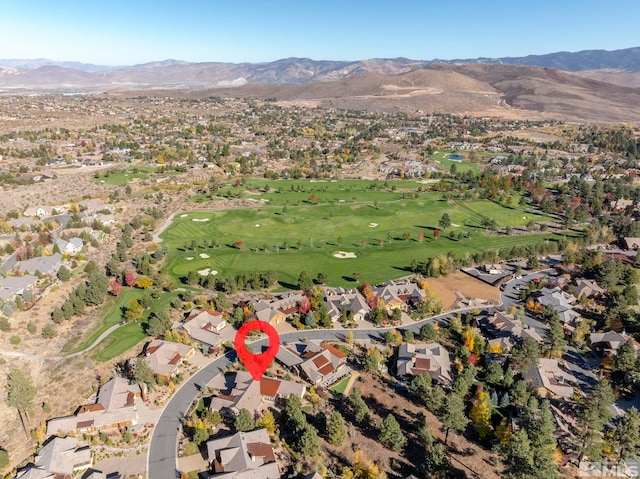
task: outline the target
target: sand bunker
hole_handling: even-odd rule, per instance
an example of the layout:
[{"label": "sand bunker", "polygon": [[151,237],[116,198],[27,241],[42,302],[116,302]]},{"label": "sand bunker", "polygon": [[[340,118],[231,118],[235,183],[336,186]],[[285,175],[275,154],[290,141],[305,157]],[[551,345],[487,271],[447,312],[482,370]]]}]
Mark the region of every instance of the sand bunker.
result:
[{"label": "sand bunker", "polygon": [[187,217],[189,215],[185,214],[181,214],[180,217],[181,218]]},{"label": "sand bunker", "polygon": [[194,257],[186,257],[185,259],[189,261],[194,259]]},{"label": "sand bunker", "polygon": [[340,259],[357,258],[357,256],[356,254],[352,252],[339,251],[333,255],[335,257]]},{"label": "sand bunker", "polygon": [[378,223],[371,223],[370,222],[369,227],[374,228],[378,226]]},{"label": "sand bunker", "polygon": [[455,227],[459,227],[460,225],[455,223],[451,223],[451,226]]},{"label": "sand bunker", "polygon": [[201,253],[200,252],[199,257],[205,259],[211,257],[207,254],[205,253]]},{"label": "sand bunker", "polygon": [[201,276],[216,275],[218,274],[218,271],[209,269],[210,268],[205,268],[207,269],[199,270],[198,272]]},{"label": "sand bunker", "polygon": [[258,224],[255,224],[255,227],[259,227],[262,225]]},{"label": "sand bunker", "polygon": [[209,218],[193,218],[192,221],[197,222],[205,222],[209,221]]}]

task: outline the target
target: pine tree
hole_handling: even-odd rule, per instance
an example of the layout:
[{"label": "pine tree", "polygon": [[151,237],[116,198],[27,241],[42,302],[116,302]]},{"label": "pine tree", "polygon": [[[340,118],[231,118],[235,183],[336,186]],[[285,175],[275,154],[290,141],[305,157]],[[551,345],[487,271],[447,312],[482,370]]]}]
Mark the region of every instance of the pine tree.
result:
[{"label": "pine tree", "polygon": [[457,432],[463,432],[469,421],[465,414],[464,400],[458,394],[451,394],[441,408],[439,416],[446,430],[444,443],[447,444],[448,437],[450,430]]},{"label": "pine tree", "polygon": [[235,423],[234,424],[236,431],[241,432],[252,431],[255,427],[255,422],[252,414],[246,408],[242,408],[239,412],[235,419]]},{"label": "pine tree", "polygon": [[341,445],[344,441],[346,437],[346,431],[343,418],[339,412],[336,411],[331,414],[327,427],[327,437],[329,442],[334,445],[337,446]]},{"label": "pine tree", "polygon": [[512,479],[522,479],[538,477],[544,477],[536,475],[533,466],[533,453],[526,429],[522,428],[515,433],[511,435],[508,443],[503,449],[503,454],[505,466],[505,477]]},{"label": "pine tree", "polygon": [[549,322],[549,328],[546,330],[543,343],[543,350],[548,358],[556,358],[561,356],[566,346],[566,341],[564,337],[564,333],[557,311],[556,313]]},{"label": "pine tree", "polygon": [[361,394],[359,390],[355,388],[353,388],[349,396],[349,403],[353,411],[356,422],[361,423],[369,416],[369,409],[367,405],[362,398]]},{"label": "pine tree", "polygon": [[71,271],[63,265],[58,269],[57,276],[59,280],[64,282],[69,281],[71,277]]},{"label": "pine tree", "polygon": [[393,414],[389,413],[383,421],[378,440],[383,444],[395,451],[399,451],[403,450],[407,443],[407,439],[399,425]]},{"label": "pine tree", "polygon": [[21,422],[25,433],[29,438],[29,433],[28,429],[29,419],[28,412],[33,409],[33,404],[37,391],[30,374],[20,369],[11,369],[7,378],[7,389],[6,404],[17,409],[20,416]]},{"label": "pine tree", "polygon": [[632,406],[619,420],[615,432],[615,437],[620,459],[625,460],[635,457],[638,453],[640,448],[640,431],[639,427],[640,421],[640,414],[636,408]]}]

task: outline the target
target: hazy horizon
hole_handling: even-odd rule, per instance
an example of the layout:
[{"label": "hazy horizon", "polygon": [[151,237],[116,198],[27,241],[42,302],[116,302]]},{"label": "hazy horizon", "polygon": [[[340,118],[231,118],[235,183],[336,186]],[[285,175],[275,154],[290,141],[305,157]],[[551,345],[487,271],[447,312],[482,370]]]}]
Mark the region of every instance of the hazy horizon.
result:
[{"label": "hazy horizon", "polygon": [[181,2],[142,0],[135,2],[114,1],[98,4],[76,0],[49,2],[45,0],[26,0],[19,2],[0,0],[3,10],[0,20],[0,58],[28,60],[45,59],[61,62],[76,62],[107,66],[125,66],[173,59],[186,62],[263,63],[292,57],[339,61],[405,57],[416,60],[513,57],[569,51],[626,49],[637,45],[635,20],[640,14],[640,1],[613,0],[604,4],[596,0],[555,2],[544,0],[536,2],[515,2],[500,0],[486,4],[469,0],[447,3],[404,0],[393,2],[373,0],[364,4],[332,0],[312,5],[286,0],[270,2],[218,3],[202,0]]}]

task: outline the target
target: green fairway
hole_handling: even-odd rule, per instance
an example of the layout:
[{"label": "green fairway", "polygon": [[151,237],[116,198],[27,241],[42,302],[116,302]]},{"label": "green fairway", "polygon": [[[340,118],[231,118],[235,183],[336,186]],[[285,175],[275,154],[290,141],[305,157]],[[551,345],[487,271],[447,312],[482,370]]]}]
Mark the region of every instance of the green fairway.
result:
[{"label": "green fairway", "polygon": [[[455,164],[458,172],[462,172],[471,171],[477,174],[480,171],[477,163],[474,163],[468,160],[464,152],[458,152],[452,151],[446,150],[448,151],[439,151],[433,154],[431,158],[438,163],[449,172],[451,165]],[[466,157],[461,161],[454,161],[449,159],[449,154],[460,154]]]},{"label": "green fairway", "polygon": [[115,331],[102,341],[92,354],[92,358],[98,361],[106,361],[118,356],[133,347],[147,337],[142,328],[142,324],[138,323],[129,323]]},{"label": "green fairway", "polygon": [[[441,193],[415,192],[421,184],[414,180],[389,184],[354,180],[324,182],[309,180],[251,181],[240,187],[224,187],[217,194],[252,198],[260,201],[255,208],[218,211],[200,211],[178,214],[171,225],[160,235],[170,252],[165,268],[171,274],[179,278],[194,270],[206,275],[215,272],[221,277],[255,271],[277,270],[280,283],[295,285],[300,271],[305,270],[313,276],[321,272],[328,276],[328,285],[352,285],[355,272],[364,280],[375,283],[409,274],[407,267],[413,259],[421,262],[428,258],[451,252],[457,255],[499,249],[553,239],[555,235],[487,236],[481,224],[484,217],[497,221],[497,226],[515,226],[549,218],[526,212],[518,206],[519,197],[511,198],[509,206],[485,200],[445,200]],[[434,232],[444,212],[450,216],[452,225],[441,232],[440,238],[434,239]],[[334,256],[341,251],[355,257],[341,258]],[[393,191],[393,184],[401,191]]]},{"label": "green fairway", "polygon": [[141,290],[137,290],[125,287],[117,298],[113,298],[108,306],[104,307],[100,322],[87,338],[76,348],[74,352],[86,349],[88,347],[106,330],[123,320],[121,308],[125,306],[133,299],[139,299],[143,293]]}]

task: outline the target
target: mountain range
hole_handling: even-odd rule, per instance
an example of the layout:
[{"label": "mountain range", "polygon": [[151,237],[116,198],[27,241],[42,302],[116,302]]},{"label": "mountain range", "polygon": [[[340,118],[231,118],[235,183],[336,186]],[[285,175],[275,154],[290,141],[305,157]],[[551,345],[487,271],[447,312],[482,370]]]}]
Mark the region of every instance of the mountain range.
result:
[{"label": "mountain range", "polygon": [[109,66],[71,62],[57,62],[44,59],[28,60],[0,60],[0,93],[40,91],[57,92],[97,92],[131,90],[161,90],[179,95],[250,96],[288,101],[305,101],[336,107],[382,110],[472,112],[490,112],[497,109],[499,115],[514,109],[590,121],[638,121],[640,102],[640,46],[616,51],[592,50],[571,53],[561,52],[523,57],[485,58],[447,60],[375,59],[356,61],[318,61],[305,58],[290,58],[264,63],[229,63],[211,62],[197,63],[169,60],[130,66]]}]

